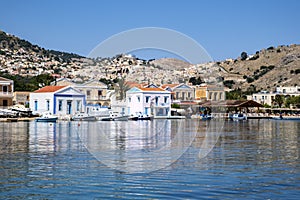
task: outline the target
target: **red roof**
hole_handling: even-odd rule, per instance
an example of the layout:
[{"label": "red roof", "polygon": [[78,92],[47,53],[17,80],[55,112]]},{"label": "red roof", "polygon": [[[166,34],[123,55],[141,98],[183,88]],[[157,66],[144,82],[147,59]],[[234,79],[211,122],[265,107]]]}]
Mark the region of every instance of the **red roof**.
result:
[{"label": "red roof", "polygon": [[46,86],[44,87],[39,89],[33,92],[37,93],[41,93],[54,92],[59,90],[67,86]]},{"label": "red roof", "polygon": [[[147,88],[139,87],[140,90],[145,91],[165,91],[166,93],[166,90],[159,88]],[[168,92],[168,91],[167,90],[167,92]]]},{"label": "red roof", "polygon": [[178,84],[165,84],[160,87],[164,89],[168,87],[172,88],[177,86],[181,84],[176,83]]}]

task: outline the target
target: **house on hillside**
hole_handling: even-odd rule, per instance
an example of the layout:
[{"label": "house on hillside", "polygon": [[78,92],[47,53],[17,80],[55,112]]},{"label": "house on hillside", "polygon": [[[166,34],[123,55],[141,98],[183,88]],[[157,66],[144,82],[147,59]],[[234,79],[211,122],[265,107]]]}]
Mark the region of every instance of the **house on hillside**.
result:
[{"label": "house on hillside", "polygon": [[91,80],[87,82],[83,83],[76,83],[71,80],[72,79],[65,78],[61,78],[51,83],[51,85],[64,86],[72,86],[80,91],[84,94],[86,95],[86,103],[89,104],[98,104],[102,106],[108,106],[110,105],[110,101],[108,97],[108,89],[107,85],[97,80]]},{"label": "house on hillside", "polygon": [[164,117],[169,117],[171,114],[171,92],[163,89],[161,88],[142,88],[134,87],[129,90],[126,93],[127,113],[130,115],[136,115],[136,113],[141,113],[146,115],[150,115]]},{"label": "house on hillside", "polygon": [[165,84],[160,87],[171,92],[172,94],[172,100],[177,101],[175,102],[193,101],[194,101],[195,97],[195,95],[194,88],[186,84],[183,83],[179,84]]},{"label": "house on hillside", "polygon": [[81,112],[85,110],[86,101],[85,100],[85,94],[83,94],[72,86],[46,86],[29,94],[30,95],[30,109],[34,112],[40,114],[44,112],[50,112],[59,116],[73,115],[77,112]]},{"label": "house on hillside", "polygon": [[13,104],[13,100],[14,84],[13,80],[8,79],[1,77],[0,78],[0,107],[4,107],[4,108],[8,106],[12,106]]},{"label": "house on hillside", "polygon": [[284,98],[300,96],[300,87],[297,86],[293,87],[294,86],[287,87],[279,86],[281,87],[276,87],[276,91],[274,92],[263,91],[256,93],[251,94],[253,95],[248,95],[247,98],[247,100],[253,100],[263,105],[266,104],[270,106],[276,106],[276,100],[275,102],[276,95],[280,95],[284,97]]},{"label": "house on hillside", "polygon": [[225,100],[225,92],[224,87],[219,86],[215,85],[210,85],[202,84],[204,85],[196,86],[195,87],[195,100],[198,101],[221,101]]}]

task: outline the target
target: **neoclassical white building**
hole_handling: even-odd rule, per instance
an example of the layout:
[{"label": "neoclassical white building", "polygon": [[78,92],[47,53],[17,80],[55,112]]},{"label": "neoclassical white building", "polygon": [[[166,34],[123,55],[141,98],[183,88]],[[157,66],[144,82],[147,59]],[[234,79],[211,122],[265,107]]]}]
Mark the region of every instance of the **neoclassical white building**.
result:
[{"label": "neoclassical white building", "polygon": [[75,114],[77,112],[81,112],[85,110],[86,100],[86,96],[76,89],[71,86],[46,86],[29,94],[30,95],[30,109],[35,113],[51,112],[53,114],[62,116],[71,115]]},{"label": "neoclassical white building", "polygon": [[147,115],[159,116],[163,117],[167,117],[171,116],[171,92],[165,90],[161,88],[142,88],[134,87],[129,90],[126,93],[127,113],[130,115],[134,115],[137,113],[141,113]]}]

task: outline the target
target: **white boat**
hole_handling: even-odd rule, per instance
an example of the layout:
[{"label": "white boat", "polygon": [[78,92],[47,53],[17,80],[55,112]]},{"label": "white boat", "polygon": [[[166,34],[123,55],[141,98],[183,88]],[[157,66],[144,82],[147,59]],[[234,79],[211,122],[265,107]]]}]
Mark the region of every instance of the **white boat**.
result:
[{"label": "white boat", "polygon": [[86,113],[80,112],[78,113],[77,113],[70,119],[73,121],[95,121],[96,119],[96,117],[94,116],[92,116]]},{"label": "white boat", "polygon": [[136,114],[134,115],[129,116],[129,120],[136,120],[134,121],[141,120],[152,120],[153,118],[154,117],[146,114],[144,114],[140,112],[136,112],[138,113],[134,113]]},{"label": "white boat", "polygon": [[111,118],[109,111],[111,111],[107,108],[101,107],[98,105],[90,105],[86,106],[86,114],[90,115],[88,116],[93,116],[97,119],[95,120],[104,121],[109,121]]},{"label": "white boat", "polygon": [[120,113],[112,111],[109,111],[110,115],[112,121],[128,121],[129,116],[124,114],[125,113]]},{"label": "white boat", "polygon": [[234,120],[247,120],[247,118],[246,114],[242,113],[236,113],[228,117],[231,119]]},{"label": "white boat", "polygon": [[53,115],[49,112],[47,112],[43,113],[40,117],[35,118],[35,121],[38,122],[56,122],[58,118],[58,117]]},{"label": "white boat", "polygon": [[29,117],[27,116],[32,116],[32,111],[28,108],[27,108],[23,105],[18,104],[13,106],[10,108],[11,110],[17,112],[19,116],[24,116]]}]

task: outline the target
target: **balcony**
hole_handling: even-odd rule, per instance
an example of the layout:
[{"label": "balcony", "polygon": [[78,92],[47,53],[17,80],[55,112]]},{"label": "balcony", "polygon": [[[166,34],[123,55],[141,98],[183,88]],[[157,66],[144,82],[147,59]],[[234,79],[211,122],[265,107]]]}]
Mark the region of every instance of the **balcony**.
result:
[{"label": "balcony", "polygon": [[106,96],[88,96],[86,97],[88,101],[96,101],[103,100],[107,100]]},{"label": "balcony", "polygon": [[13,92],[6,92],[0,91],[0,98],[13,98]]}]

